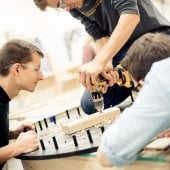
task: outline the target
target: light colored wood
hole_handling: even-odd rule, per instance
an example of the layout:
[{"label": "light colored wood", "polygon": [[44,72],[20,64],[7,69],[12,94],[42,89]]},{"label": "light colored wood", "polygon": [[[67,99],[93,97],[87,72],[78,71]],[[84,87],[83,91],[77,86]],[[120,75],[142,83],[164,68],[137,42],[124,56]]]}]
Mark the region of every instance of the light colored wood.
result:
[{"label": "light colored wood", "polygon": [[77,156],[72,156],[72,157],[61,158],[57,159],[41,160],[36,161],[28,160],[23,160],[22,162],[24,169],[25,170],[125,170],[121,168],[105,168],[101,166],[96,158],[96,157]]},{"label": "light colored wood", "polygon": [[169,170],[170,164],[169,162],[165,162],[147,161],[137,161],[134,163],[130,165],[123,167],[119,168],[115,167],[105,168],[100,165],[95,155],[96,154],[90,154],[86,156],[75,156],[63,158],[56,159],[42,160],[22,160],[22,165],[23,163],[24,170]]},{"label": "light colored wood", "polygon": [[74,121],[69,122],[65,124],[60,125],[62,126],[62,130],[67,134],[71,134],[87,128],[97,125],[106,121],[112,120],[116,118],[116,117],[120,115],[120,109],[116,107],[112,108],[110,108],[105,110],[101,113],[98,112],[92,115],[89,115],[89,116],[78,119],[77,119]]},{"label": "light colored wood", "polygon": [[[48,101],[36,102],[31,105],[22,108],[14,112],[11,112],[9,116],[10,116],[10,119],[19,119],[23,118],[23,119],[27,118],[31,119],[30,118],[34,119],[36,116],[36,118],[40,117],[40,118],[44,117],[48,117],[53,115],[57,115],[63,112],[67,109],[67,110],[71,109],[75,107],[79,107],[80,102],[80,98],[83,93],[84,89],[83,88],[79,88],[68,92],[64,93],[51,98],[48,98]],[[75,98],[74,99],[74,100],[71,99]],[[49,89],[48,92],[49,94]]]},{"label": "light colored wood", "polygon": [[167,148],[169,145],[170,147],[170,136],[169,138],[167,137],[165,138],[159,138],[155,140],[154,140],[147,145],[146,144],[145,149],[154,149],[163,150]]},{"label": "light colored wood", "polygon": [[170,166],[170,163],[161,162],[147,161],[136,161],[136,162],[130,165],[125,167],[124,170],[169,170]]}]

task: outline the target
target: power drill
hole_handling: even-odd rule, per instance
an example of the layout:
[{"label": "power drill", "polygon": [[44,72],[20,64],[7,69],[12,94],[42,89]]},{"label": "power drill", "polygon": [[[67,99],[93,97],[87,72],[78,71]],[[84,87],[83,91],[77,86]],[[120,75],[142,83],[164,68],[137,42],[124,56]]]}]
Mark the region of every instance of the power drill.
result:
[{"label": "power drill", "polygon": [[[92,99],[94,103],[95,107],[97,111],[102,112],[104,108],[104,99],[103,94],[105,85],[108,83],[108,80],[106,79],[101,75],[99,75],[97,82],[94,86],[95,91],[93,92],[91,92]],[[117,71],[119,75],[119,78],[117,82],[115,83],[120,86],[124,86],[128,88],[130,88],[134,86],[134,84],[132,80],[132,78],[128,71],[124,69],[124,68],[120,66],[122,65],[118,65],[113,71]]]},{"label": "power drill", "polygon": [[93,84],[94,87],[92,87],[96,90],[93,92],[91,92],[92,99],[94,104],[97,111],[102,112],[102,111],[104,108],[104,101],[103,94],[104,88],[108,82],[108,80],[103,77],[103,76],[99,74],[97,82],[94,86]]}]

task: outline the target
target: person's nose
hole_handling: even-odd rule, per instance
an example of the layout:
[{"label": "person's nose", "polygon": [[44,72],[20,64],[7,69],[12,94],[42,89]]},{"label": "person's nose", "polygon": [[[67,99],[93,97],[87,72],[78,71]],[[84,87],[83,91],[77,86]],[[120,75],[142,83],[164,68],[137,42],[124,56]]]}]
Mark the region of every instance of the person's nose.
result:
[{"label": "person's nose", "polygon": [[41,80],[45,79],[44,78],[42,71],[39,71],[38,75],[38,79]]}]

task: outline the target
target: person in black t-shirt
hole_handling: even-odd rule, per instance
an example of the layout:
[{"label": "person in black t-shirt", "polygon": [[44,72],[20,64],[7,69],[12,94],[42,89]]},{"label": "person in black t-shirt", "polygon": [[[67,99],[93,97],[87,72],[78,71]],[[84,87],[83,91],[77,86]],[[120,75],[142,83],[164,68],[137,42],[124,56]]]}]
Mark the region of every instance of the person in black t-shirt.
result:
[{"label": "person in black t-shirt", "polygon": [[[31,92],[33,92],[39,81],[43,79],[42,71],[41,73],[40,68],[40,62],[43,55],[39,48],[25,40],[14,39],[7,42],[1,47],[0,52],[0,169],[2,169],[6,161],[11,158],[20,155],[20,154],[30,152],[38,148],[38,141],[36,137],[36,134],[34,130],[34,126],[32,124],[28,123],[23,124],[16,129],[12,131],[9,130],[9,121],[8,117],[9,111],[9,103],[11,99],[18,95],[21,90],[25,90]],[[12,138],[16,138],[16,140],[9,144],[9,139],[14,139]]]},{"label": "person in black t-shirt", "polygon": [[43,11],[48,7],[54,8],[55,9],[59,8],[63,8],[68,11],[75,18],[81,21],[82,24],[84,25],[87,32],[95,41],[96,47],[96,55],[92,61],[84,64],[80,67],[79,72],[79,81],[83,84],[86,89],[82,97],[81,101],[81,105],[85,113],[90,114],[96,112],[96,110],[92,101],[90,90],[91,92],[93,85],[97,83],[98,77],[100,73],[104,77],[109,81],[108,85],[109,87],[107,91],[104,95],[104,108],[117,105],[125,99],[131,94],[131,88],[120,87],[115,84],[115,80],[112,74],[112,68],[119,64],[124,57],[127,51],[133,42],[135,40],[146,33],[151,32],[162,32],[170,35],[170,24],[159,12],[151,1],[152,0],[83,0],[33,0],[36,6]]}]

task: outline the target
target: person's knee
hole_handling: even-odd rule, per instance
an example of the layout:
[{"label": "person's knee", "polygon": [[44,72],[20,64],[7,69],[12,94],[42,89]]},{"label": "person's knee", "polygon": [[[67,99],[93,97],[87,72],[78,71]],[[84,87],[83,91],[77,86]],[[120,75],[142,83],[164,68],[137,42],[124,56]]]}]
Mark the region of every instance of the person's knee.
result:
[{"label": "person's knee", "polygon": [[96,110],[94,104],[92,100],[91,95],[89,91],[85,90],[81,99],[80,103],[83,111],[87,114],[92,114],[96,112],[98,111]]}]

